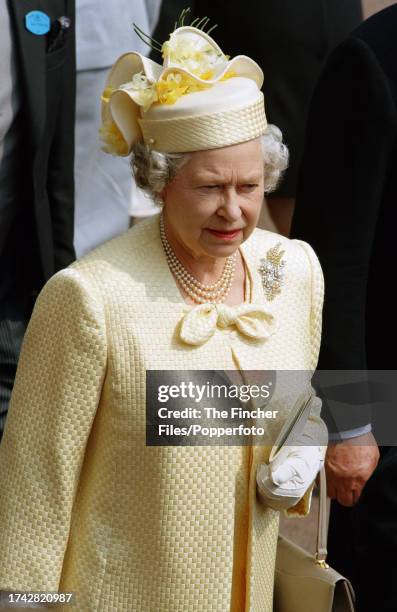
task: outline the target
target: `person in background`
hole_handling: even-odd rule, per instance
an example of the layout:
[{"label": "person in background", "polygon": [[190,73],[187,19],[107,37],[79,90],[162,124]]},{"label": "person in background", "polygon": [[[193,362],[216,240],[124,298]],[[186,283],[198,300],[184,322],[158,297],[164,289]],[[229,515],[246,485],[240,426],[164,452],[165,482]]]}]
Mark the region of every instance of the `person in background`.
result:
[{"label": "person in background", "polygon": [[75,259],[73,243],[74,187],[73,173],[75,102],[75,0],[41,0],[40,10],[32,11],[32,3],[26,0],[9,0],[0,4],[0,72],[1,78],[0,101],[0,374],[0,439],[2,434],[22,340],[37,294],[45,283],[55,272],[68,265]]},{"label": "person in background", "polygon": [[145,0],[148,15],[149,25],[150,32],[152,32],[157,24],[161,7],[162,0]]},{"label": "person in background", "polygon": [[131,215],[147,216],[153,213],[153,204],[136,187],[131,178],[131,172],[128,162],[121,163],[113,157],[103,153],[98,132],[101,120],[100,100],[107,74],[115,56],[128,52],[135,47],[140,53],[147,53],[148,47],[134,34],[133,23],[139,23],[145,32],[149,32],[159,8],[157,0],[147,5],[145,0],[114,0],[110,3],[105,0],[76,0],[77,85],[75,134],[76,138],[75,165],[76,195],[75,230],[75,246],[77,258],[103,242],[128,229]]},{"label": "person in background", "polygon": [[[291,236],[310,241],[318,255],[325,275],[324,326],[319,368],[330,370],[396,370],[395,346],[397,341],[396,302],[392,279],[395,258],[397,178],[397,6],[394,4],[366,21],[332,53],[319,80],[312,101]],[[329,563],[352,580],[358,598],[358,611],[363,612],[389,612],[397,610],[396,556],[397,544],[397,454],[395,446],[378,448],[367,415],[352,412],[348,431],[343,434],[341,441],[330,444],[326,460],[329,495],[333,498],[330,521],[329,546]],[[333,416],[336,421],[344,417],[334,410]]]},{"label": "person in background", "polygon": [[[278,231],[288,237],[294,206],[299,165],[302,153],[307,112],[313,88],[330,51],[361,22],[362,17],[361,0],[246,0],[242,6],[239,2],[230,3],[223,0],[171,0],[162,4],[159,20],[152,38],[160,42],[166,39],[173,26],[173,16],[185,6],[190,6],[192,17],[208,16],[214,24],[223,23],[222,29],[216,30],[220,45],[230,56],[239,52],[254,58],[264,69],[267,110],[281,130],[290,151],[290,162],[284,178],[278,189],[267,200],[270,216]],[[264,226],[264,214],[259,221],[260,226]],[[241,41],[241,32],[246,33]]]}]

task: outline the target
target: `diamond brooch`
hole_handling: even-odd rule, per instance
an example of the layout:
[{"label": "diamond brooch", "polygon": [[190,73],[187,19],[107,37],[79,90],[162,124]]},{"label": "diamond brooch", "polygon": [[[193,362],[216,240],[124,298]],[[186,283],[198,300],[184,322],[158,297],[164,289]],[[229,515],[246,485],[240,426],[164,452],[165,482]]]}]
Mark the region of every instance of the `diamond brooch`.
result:
[{"label": "diamond brooch", "polygon": [[261,259],[260,264],[259,271],[262,277],[262,283],[265,294],[268,300],[271,301],[281,292],[281,288],[284,283],[284,274],[285,260],[281,259],[286,251],[281,250],[281,242],[280,242],[266,252],[266,257]]}]

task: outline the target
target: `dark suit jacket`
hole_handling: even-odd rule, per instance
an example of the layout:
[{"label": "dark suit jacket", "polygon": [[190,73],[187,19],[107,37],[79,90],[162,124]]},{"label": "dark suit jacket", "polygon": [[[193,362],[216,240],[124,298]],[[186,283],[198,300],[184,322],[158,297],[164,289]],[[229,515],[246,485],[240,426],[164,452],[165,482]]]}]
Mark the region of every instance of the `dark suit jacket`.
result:
[{"label": "dark suit jacket", "polygon": [[306,240],[313,246],[321,262],[325,278],[325,296],[322,345],[320,354],[319,369],[396,369],[395,347],[397,340],[396,299],[394,280],[396,229],[397,171],[397,5],[393,5],[366,21],[343,43],[330,56],[316,88],[310,111],[296,207],[291,236]]},{"label": "dark suit jacket", "polygon": [[[21,80],[24,129],[26,134],[26,159],[25,170],[21,179],[25,185],[23,202],[15,202],[21,209],[21,217],[12,229],[6,252],[2,256],[3,265],[0,275],[0,289],[15,279],[34,290],[38,290],[54,272],[70,264],[75,258],[73,243],[74,209],[74,183],[73,172],[75,103],[75,0],[8,0],[17,52]],[[72,25],[61,47],[51,52],[46,51],[48,35],[40,36],[32,34],[25,27],[25,15],[31,10],[41,10],[49,16],[52,24],[59,16],[69,16]]]},{"label": "dark suit jacket", "polygon": [[[264,72],[264,83],[263,87],[268,121],[279,126],[290,151],[290,165],[277,192],[278,196],[295,197],[298,165],[302,152],[306,117],[313,88],[328,54],[361,20],[361,0],[246,0],[242,3],[228,0],[169,0],[163,2],[158,23],[153,37],[162,43],[174,28],[174,23],[183,8],[188,5],[193,9],[186,20],[189,24],[194,16],[209,16],[212,24],[219,24],[212,34],[224,53],[233,56],[240,54],[248,55],[258,63]],[[159,55],[153,53],[153,59],[159,60]]]}]

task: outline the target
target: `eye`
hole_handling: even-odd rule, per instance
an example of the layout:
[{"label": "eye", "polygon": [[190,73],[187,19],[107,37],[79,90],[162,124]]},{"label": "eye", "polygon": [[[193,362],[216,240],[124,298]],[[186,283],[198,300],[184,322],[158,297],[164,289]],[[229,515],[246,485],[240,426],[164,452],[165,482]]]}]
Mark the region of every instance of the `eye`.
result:
[{"label": "eye", "polygon": [[245,191],[252,191],[258,188],[259,184],[257,183],[249,183],[242,185],[240,188]]},{"label": "eye", "polygon": [[220,185],[214,184],[210,184],[208,185],[204,185],[200,186],[200,189],[209,190],[214,190],[222,188],[222,186]]}]

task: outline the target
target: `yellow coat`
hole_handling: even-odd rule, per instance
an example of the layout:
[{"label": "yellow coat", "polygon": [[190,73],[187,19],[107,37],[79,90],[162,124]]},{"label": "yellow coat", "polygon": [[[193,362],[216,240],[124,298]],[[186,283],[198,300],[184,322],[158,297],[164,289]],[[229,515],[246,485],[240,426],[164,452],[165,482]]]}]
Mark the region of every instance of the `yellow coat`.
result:
[{"label": "yellow coat", "polygon": [[[24,342],[0,454],[0,590],[75,592],[78,611],[135,612],[271,612],[279,513],[261,505],[255,494],[255,473],[258,462],[265,460],[269,450],[262,447],[145,447],[145,369],[271,369],[306,370],[315,368],[319,350],[323,288],[321,268],[309,245],[257,229],[241,248],[251,280],[251,301],[265,306],[275,315],[276,332],[265,342],[251,341],[233,326],[218,328],[208,341],[196,346],[183,343],[179,337],[180,321],[193,308],[184,303],[162,254],[157,215],[109,242],[54,276],[40,294]],[[261,258],[281,240],[286,266],[284,287],[271,303],[265,298],[259,267]],[[324,424],[314,413],[309,423],[324,443]],[[309,492],[294,511],[306,513],[310,502]]]}]

